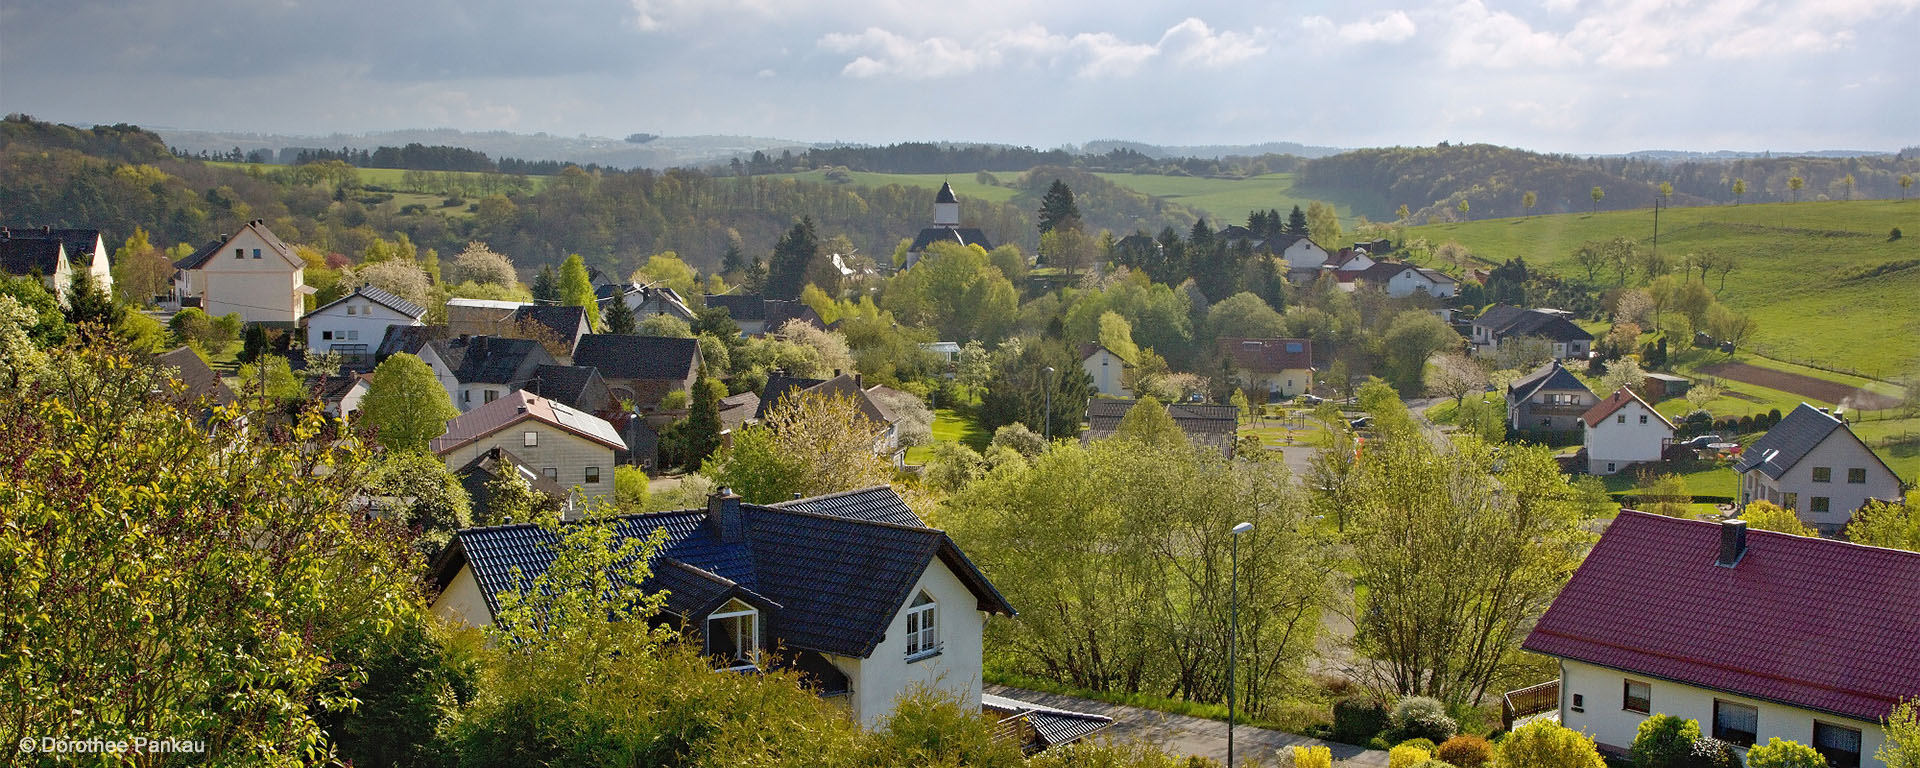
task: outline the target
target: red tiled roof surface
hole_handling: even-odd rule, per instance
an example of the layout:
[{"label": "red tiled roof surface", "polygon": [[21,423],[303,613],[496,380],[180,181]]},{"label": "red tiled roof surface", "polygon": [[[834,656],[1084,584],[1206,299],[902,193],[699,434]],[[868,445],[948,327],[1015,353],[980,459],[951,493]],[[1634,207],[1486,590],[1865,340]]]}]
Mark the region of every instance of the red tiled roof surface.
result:
[{"label": "red tiled roof surface", "polygon": [[1868,721],[1883,719],[1902,697],[1920,696],[1920,554],[1764,531],[1749,531],[1746,552],[1732,569],[1716,565],[1722,531],[1715,523],[1622,510],[1522,646],[1534,652]]},{"label": "red tiled roof surface", "polygon": [[1675,428],[1671,421],[1662,416],[1659,412],[1629,388],[1623,387],[1611,395],[1600,401],[1580,417],[1588,427],[1595,427],[1629,402],[1638,402],[1671,429]]},{"label": "red tiled roof surface", "polygon": [[615,429],[604,420],[555,401],[535,395],[525,390],[517,390],[448,421],[447,433],[430,441],[430,449],[436,454],[443,454],[517,423],[531,419],[545,423],[616,450],[624,450],[626,446]]},{"label": "red tiled roof surface", "polygon": [[1313,360],[1311,342],[1305,339],[1275,338],[1220,338],[1218,342],[1221,353],[1231,359],[1234,367],[1260,373],[1277,373],[1287,370],[1313,369]]}]

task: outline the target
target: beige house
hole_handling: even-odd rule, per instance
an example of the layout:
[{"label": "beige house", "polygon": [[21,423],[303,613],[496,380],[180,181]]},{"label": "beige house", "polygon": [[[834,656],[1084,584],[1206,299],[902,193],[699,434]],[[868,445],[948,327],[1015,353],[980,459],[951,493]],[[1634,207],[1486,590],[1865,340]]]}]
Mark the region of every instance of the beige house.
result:
[{"label": "beige house", "polygon": [[1125,369],[1132,367],[1130,363],[1100,343],[1082,344],[1081,351],[1082,367],[1091,379],[1094,391],[1098,394],[1110,397],[1129,398],[1133,395],[1125,385]]},{"label": "beige house", "polygon": [[529,467],[536,467],[542,476],[564,488],[576,488],[582,498],[611,497],[614,491],[615,451],[626,448],[614,426],[600,418],[519,389],[448,421],[448,432],[431,442],[430,449],[452,469],[461,468],[495,447],[509,450]]},{"label": "beige house", "polygon": [[[1013,608],[944,532],[930,528],[889,488],[883,486],[769,505],[748,504],[724,488],[709,498],[706,508],[628,515],[616,519],[620,537],[644,537],[663,529],[669,538],[650,563],[652,572],[643,589],[667,592],[665,611],[652,621],[677,627],[711,657],[716,669],[745,671],[778,667],[798,670],[820,696],[838,703],[864,727],[879,726],[901,696],[921,685],[948,693],[974,709],[982,704],[983,626],[989,614],[1013,615]],[[552,536],[534,524],[461,530],[434,566],[432,577],[439,589],[431,610],[445,619],[482,627],[495,621],[499,595],[521,587],[515,578],[534,579],[552,563]]]},{"label": "beige house", "polygon": [[174,299],[182,306],[198,306],[211,317],[237,313],[247,322],[296,323],[305,315],[306,297],[316,291],[304,283],[304,261],[265,226],[263,219],[250,220],[237,234],[221,236],[175,264]]},{"label": "beige house", "polygon": [[1742,506],[1763,499],[1795,513],[1806,524],[1828,535],[1843,530],[1855,511],[1870,500],[1901,501],[1904,497],[1901,480],[1840,418],[1825,410],[1802,403],[1759,439],[1745,448],[1734,468],[1741,478],[1739,498]]},{"label": "beige house", "polygon": [[97,229],[60,229],[44,226],[39,228],[0,227],[0,269],[9,274],[39,277],[43,284],[62,306],[66,306],[74,272],[80,270],[87,272],[102,290],[111,293],[113,280],[103,238]]},{"label": "beige house", "polygon": [[1555,359],[1526,376],[1509,383],[1506,394],[1509,427],[1516,431],[1568,431],[1583,428],[1582,417],[1600,400],[1588,387]]},{"label": "beige house", "polygon": [[1309,392],[1313,383],[1313,355],[1311,342],[1306,339],[1272,338],[1222,338],[1218,340],[1220,354],[1236,380],[1236,384],[1254,394],[1265,393],[1264,401],[1269,402]]}]

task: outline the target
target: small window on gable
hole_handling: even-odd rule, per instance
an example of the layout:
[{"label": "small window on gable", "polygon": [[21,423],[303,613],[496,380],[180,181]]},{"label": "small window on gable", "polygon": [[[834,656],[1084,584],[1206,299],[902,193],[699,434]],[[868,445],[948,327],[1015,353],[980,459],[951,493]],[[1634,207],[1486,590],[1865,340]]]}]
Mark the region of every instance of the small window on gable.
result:
[{"label": "small window on gable", "polygon": [[1616,423],[1626,423],[1626,419],[1625,415],[1620,415],[1616,417]]},{"label": "small window on gable", "polygon": [[1812,469],[1812,481],[1818,483],[1827,483],[1831,482],[1832,470],[1830,467],[1819,467],[1817,466]]},{"label": "small window on gable", "polygon": [[1848,468],[1847,481],[1850,484],[1865,484],[1867,479],[1865,468]]},{"label": "small window on gable", "polygon": [[252,259],[261,259],[262,257],[261,249],[256,248],[252,250]]},{"label": "small window on gable", "polygon": [[235,259],[241,259],[245,258],[245,249],[241,248],[235,248]]},{"label": "small window on gable", "polygon": [[1649,423],[1649,416],[1643,414],[1638,417],[1638,424],[1645,424]]},{"label": "small window on gable", "polygon": [[523,447],[535,447],[538,443],[538,433],[535,431],[526,431],[523,435]]},{"label": "small window on gable", "polygon": [[542,475],[546,477],[548,480],[557,482],[558,476],[558,469],[555,467],[544,467],[542,470]]},{"label": "small window on gable", "polygon": [[910,658],[926,655],[931,655],[939,650],[937,627],[937,603],[927,592],[920,591],[906,613],[906,655]]},{"label": "small window on gable", "polygon": [[352,316],[357,314],[357,310],[355,306],[351,305],[346,305],[346,315]]},{"label": "small window on gable", "polygon": [[601,480],[601,468],[597,466],[589,466],[584,469],[584,480],[586,484],[598,484]]},{"label": "small window on gable", "polygon": [[747,669],[758,667],[759,611],[737,599],[732,599],[707,617],[705,637],[707,652],[721,669]]}]

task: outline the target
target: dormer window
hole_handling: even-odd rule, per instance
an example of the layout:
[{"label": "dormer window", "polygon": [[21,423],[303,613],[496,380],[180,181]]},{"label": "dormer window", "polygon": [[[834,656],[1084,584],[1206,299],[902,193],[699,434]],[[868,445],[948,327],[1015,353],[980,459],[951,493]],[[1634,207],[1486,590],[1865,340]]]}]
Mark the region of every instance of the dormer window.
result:
[{"label": "dormer window", "polygon": [[937,602],[923,590],[917,596],[906,612],[906,656],[911,659],[935,655],[940,649],[937,631]]},{"label": "dormer window", "polygon": [[733,598],[709,616],[706,623],[706,643],[708,656],[715,657],[718,669],[756,669],[759,651],[758,610],[739,600]]}]

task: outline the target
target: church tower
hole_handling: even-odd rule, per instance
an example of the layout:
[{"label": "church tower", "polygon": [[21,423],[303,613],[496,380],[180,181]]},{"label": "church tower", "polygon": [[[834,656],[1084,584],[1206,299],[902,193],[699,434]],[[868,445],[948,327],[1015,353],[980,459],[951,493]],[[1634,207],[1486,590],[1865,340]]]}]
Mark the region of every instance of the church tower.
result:
[{"label": "church tower", "polygon": [[933,225],[937,227],[957,228],[960,224],[960,206],[950,184],[943,182],[934,202],[934,210]]}]

